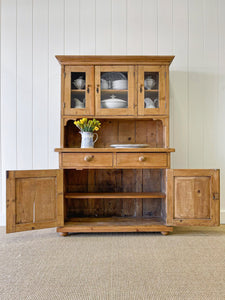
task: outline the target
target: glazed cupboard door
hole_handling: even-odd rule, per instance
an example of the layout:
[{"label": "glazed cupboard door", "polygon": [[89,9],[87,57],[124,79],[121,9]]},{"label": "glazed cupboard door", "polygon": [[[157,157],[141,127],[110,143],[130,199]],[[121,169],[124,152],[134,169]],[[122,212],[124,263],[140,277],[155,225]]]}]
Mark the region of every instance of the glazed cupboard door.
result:
[{"label": "glazed cupboard door", "polygon": [[168,114],[168,98],[166,95],[168,89],[168,85],[165,66],[138,66],[138,115],[151,115]]},{"label": "glazed cupboard door", "polygon": [[65,66],[65,70],[64,77],[65,75],[64,100],[62,110],[64,115],[94,115],[94,66]]},{"label": "glazed cupboard door", "polygon": [[136,108],[134,100],[135,81],[135,77],[134,66],[95,66],[95,103],[96,115],[101,115],[105,116],[108,115],[115,116],[132,115],[136,115]]},{"label": "glazed cupboard door", "polygon": [[29,171],[7,171],[6,204],[7,221],[6,228],[6,232],[9,233],[37,229],[47,228],[59,226],[64,226],[63,203],[63,170],[31,170]]},{"label": "glazed cupboard door", "polygon": [[166,169],[167,183],[167,225],[180,226],[218,226],[220,222],[220,174],[219,170],[179,170]]}]

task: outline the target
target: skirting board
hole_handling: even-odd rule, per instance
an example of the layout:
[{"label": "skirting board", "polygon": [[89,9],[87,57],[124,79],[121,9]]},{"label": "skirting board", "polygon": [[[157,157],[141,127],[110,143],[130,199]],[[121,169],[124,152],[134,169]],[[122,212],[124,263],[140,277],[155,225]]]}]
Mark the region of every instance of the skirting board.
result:
[{"label": "skirting board", "polygon": [[221,210],[220,213],[220,222],[221,224],[225,224],[225,210]]}]

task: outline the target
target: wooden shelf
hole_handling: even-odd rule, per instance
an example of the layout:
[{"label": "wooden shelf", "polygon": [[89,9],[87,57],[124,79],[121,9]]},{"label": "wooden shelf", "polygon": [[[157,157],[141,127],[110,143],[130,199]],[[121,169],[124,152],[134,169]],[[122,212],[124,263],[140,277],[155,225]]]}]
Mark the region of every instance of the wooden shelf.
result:
[{"label": "wooden shelf", "polygon": [[167,196],[163,193],[125,193],[122,192],[118,193],[66,193],[64,197],[67,198],[72,199],[70,198],[79,199],[83,199],[92,198],[97,199],[95,198],[104,199],[102,198],[107,199],[124,198],[126,199],[137,198],[164,198]]},{"label": "wooden shelf", "polygon": [[86,90],[84,89],[71,89],[71,92],[86,92]]},{"label": "wooden shelf", "polygon": [[162,232],[164,231],[169,232],[173,231],[173,227],[167,227],[161,218],[155,218],[137,217],[133,218],[125,217],[113,217],[111,218],[74,218],[67,222],[65,222],[64,227],[57,228],[58,232],[113,232],[158,232],[156,231]]},{"label": "wooden shelf", "polygon": [[148,92],[159,92],[159,90],[158,89],[154,90],[156,89],[146,89],[143,91]]},{"label": "wooden shelf", "polygon": [[157,152],[162,153],[175,152],[175,149],[173,148],[55,148],[55,152],[63,152],[67,153],[77,152],[103,152],[101,153],[108,152],[139,152],[137,153],[143,152],[147,152],[152,153]]},{"label": "wooden shelf", "polygon": [[128,92],[127,88],[126,90],[112,89],[102,89],[101,92],[116,93],[124,92]]}]

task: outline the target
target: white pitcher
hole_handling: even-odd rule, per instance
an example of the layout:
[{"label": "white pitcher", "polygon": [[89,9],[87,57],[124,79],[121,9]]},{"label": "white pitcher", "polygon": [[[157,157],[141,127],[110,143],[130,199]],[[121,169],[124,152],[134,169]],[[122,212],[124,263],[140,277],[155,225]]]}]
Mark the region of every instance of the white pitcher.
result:
[{"label": "white pitcher", "polygon": [[145,98],[144,101],[146,108],[156,108],[156,104],[157,106],[158,99],[153,100],[149,98]]}]

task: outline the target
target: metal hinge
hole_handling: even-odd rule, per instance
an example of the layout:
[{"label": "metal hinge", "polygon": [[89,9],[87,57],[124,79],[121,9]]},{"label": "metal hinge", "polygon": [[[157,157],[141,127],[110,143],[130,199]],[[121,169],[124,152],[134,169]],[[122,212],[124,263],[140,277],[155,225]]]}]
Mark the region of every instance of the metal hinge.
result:
[{"label": "metal hinge", "polygon": [[64,79],[66,76],[66,72],[64,70]]},{"label": "metal hinge", "polygon": [[65,102],[63,102],[63,108],[65,108],[66,104],[65,106]]},{"label": "metal hinge", "polygon": [[213,200],[219,200],[220,198],[220,194],[218,193],[213,193]]}]

